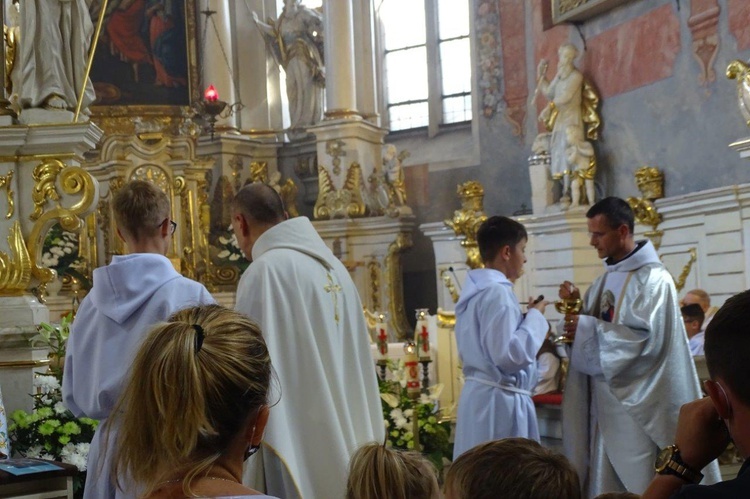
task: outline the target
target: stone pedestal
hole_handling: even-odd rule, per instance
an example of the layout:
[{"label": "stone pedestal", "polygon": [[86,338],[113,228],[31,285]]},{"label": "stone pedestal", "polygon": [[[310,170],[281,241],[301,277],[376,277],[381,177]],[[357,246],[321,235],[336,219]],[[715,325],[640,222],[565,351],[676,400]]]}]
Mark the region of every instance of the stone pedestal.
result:
[{"label": "stone pedestal", "polygon": [[8,416],[18,409],[31,410],[33,405],[32,397],[34,372],[45,372],[48,363],[47,350],[42,348],[32,348],[29,341],[36,333],[35,325],[41,322],[50,322],[48,308],[30,295],[21,296],[0,298],[0,380],[5,408]]},{"label": "stone pedestal", "polygon": [[33,381],[34,371],[45,371],[47,351],[30,347],[29,340],[36,332],[36,325],[50,320],[48,309],[29,293],[34,288],[43,289],[43,285],[55,277],[54,273],[41,266],[41,256],[44,238],[50,227],[58,221],[66,230],[77,231],[83,229],[86,216],[94,209],[98,194],[98,182],[79,166],[85,153],[96,146],[102,131],[90,123],[26,126],[8,126],[0,128],[0,176],[3,180],[0,190],[0,250],[3,263],[0,273],[0,379],[6,411],[10,413],[19,408],[30,409],[32,405]]},{"label": "stone pedestal", "polygon": [[368,122],[345,119],[336,120],[327,120],[307,129],[316,135],[317,143],[317,158],[319,174],[323,174],[320,170],[325,169],[326,173],[331,179],[333,189],[338,191],[346,188],[350,178],[350,171],[354,163],[358,165],[361,172],[359,190],[367,191],[370,177],[374,173],[382,170],[382,147],[387,130],[378,127]]},{"label": "stone pedestal", "polygon": [[401,340],[414,334],[406,319],[408,311],[404,310],[402,271],[400,254],[412,245],[412,234],[414,227],[413,217],[404,217],[397,219],[386,217],[373,217],[369,218],[346,219],[312,222],[317,231],[334,253],[348,268],[358,290],[364,307],[370,311],[387,312],[389,336],[392,341]]},{"label": "stone pedestal", "polygon": [[553,191],[553,182],[549,174],[550,159],[549,155],[537,155],[529,157],[529,169],[532,197],[532,210],[534,214],[541,214],[545,213],[546,208],[554,204]]},{"label": "stone pedestal", "polygon": [[313,135],[308,138],[295,140],[282,145],[278,152],[279,170],[288,177],[293,173],[300,181],[300,189],[298,199],[298,208],[301,214],[308,215],[312,220],[312,208],[317,200],[318,190],[317,153],[317,141]]}]

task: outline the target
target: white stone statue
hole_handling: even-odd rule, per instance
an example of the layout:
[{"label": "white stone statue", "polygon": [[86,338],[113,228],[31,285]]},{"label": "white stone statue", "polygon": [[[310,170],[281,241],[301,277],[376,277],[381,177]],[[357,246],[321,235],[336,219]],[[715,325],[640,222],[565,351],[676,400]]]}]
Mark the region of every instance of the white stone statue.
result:
[{"label": "white stone statue", "polygon": [[[569,125],[566,130],[567,147],[565,153],[568,169],[571,173],[564,178],[564,184],[563,197],[568,193],[568,182],[570,185],[571,207],[593,204],[595,197],[594,178],[596,170],[596,161],[592,144],[584,138],[582,128],[577,126]],[[585,196],[582,203],[582,190],[585,186]],[[572,182],[568,181],[572,176]]]},{"label": "white stone statue", "polygon": [[[71,122],[83,84],[90,44],[94,29],[85,0],[26,0],[21,2],[19,51],[12,75],[13,94],[17,96],[21,112],[21,121]],[[96,97],[90,79],[86,84],[82,106],[82,111],[86,110]],[[30,120],[25,110],[39,108],[57,113],[34,114],[34,118]]]},{"label": "white stone statue", "polygon": [[[541,60],[537,69],[537,90],[549,100],[548,104],[539,115],[539,120],[543,122],[550,133],[548,151],[550,158],[550,173],[553,179],[562,180],[563,188],[560,203],[564,207],[572,203],[568,193],[572,182],[576,181],[574,173],[577,166],[572,166],[569,157],[568,150],[571,144],[570,136],[577,137],[591,147],[584,137],[594,140],[598,139],[598,130],[600,126],[600,120],[596,110],[600,98],[573,63],[579,52],[573,44],[563,44],[559,49],[558,69],[553,79],[548,82],[546,75],[548,64],[546,60]],[[593,194],[593,175],[591,179],[591,191]],[[594,203],[592,196],[588,203]],[[574,161],[584,161],[577,157]],[[576,130],[569,133],[570,127]],[[541,151],[533,151],[538,155]],[[593,158],[593,147],[591,151]]]},{"label": "white stone statue", "polygon": [[316,11],[300,5],[299,0],[285,0],[283,9],[276,22],[268,18],[266,23],[260,21],[254,12],[253,18],[275,60],[285,70],[291,129],[300,129],[319,122],[322,117],[325,80],[323,45],[323,25],[321,15]]}]

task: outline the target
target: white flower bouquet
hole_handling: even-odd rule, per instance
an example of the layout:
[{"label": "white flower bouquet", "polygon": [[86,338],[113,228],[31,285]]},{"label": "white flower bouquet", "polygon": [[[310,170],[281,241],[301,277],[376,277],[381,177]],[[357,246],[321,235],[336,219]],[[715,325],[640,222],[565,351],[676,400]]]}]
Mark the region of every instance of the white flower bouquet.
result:
[{"label": "white flower bouquet", "polygon": [[418,421],[420,450],[436,467],[440,471],[452,459],[453,445],[450,441],[451,422],[446,420],[442,420],[436,404],[442,390],[441,384],[430,387],[427,394],[422,393],[418,399],[411,399],[407,396],[404,360],[395,361],[389,360],[387,366],[391,375],[389,380],[379,380],[382,410],[387,434],[387,440],[393,448],[414,450],[414,416]]}]

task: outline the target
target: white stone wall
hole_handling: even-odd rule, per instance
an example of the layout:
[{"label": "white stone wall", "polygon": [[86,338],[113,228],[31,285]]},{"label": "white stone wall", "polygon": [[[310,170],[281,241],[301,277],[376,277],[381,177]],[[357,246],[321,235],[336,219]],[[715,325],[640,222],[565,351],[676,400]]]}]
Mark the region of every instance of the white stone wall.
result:
[{"label": "white stone wall", "polygon": [[[693,288],[703,288],[712,296],[712,305],[721,305],[731,296],[750,287],[750,247],[744,243],[750,239],[750,183],[696,192],[656,201],[656,206],[663,219],[660,229],[664,231],[659,253],[668,269],[677,280],[690,259],[690,249],[695,248],[697,257],[688,275],[680,295]],[[559,284],[565,280],[573,281],[584,291],[602,271],[603,267],[589,241],[584,210],[572,210],[567,212],[519,217],[530,235],[526,252],[528,260],[524,274],[514,287],[520,302],[543,293],[547,299],[555,301]],[[447,289],[440,277],[442,270],[453,266],[461,286],[466,273],[465,254],[458,238],[440,222],[420,225],[422,232],[432,239],[436,262],[438,306],[451,311],[454,307]],[[640,239],[649,228],[636,225],[636,238]],[[546,312],[549,319],[560,317],[550,306]]]}]

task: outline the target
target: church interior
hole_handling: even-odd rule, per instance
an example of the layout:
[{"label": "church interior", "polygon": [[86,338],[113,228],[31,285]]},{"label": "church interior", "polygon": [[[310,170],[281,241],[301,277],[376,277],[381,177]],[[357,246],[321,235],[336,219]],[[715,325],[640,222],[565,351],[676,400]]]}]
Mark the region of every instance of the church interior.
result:
[{"label": "church interior", "polygon": [[[168,256],[178,273],[204,284],[220,304],[233,308],[239,279],[249,265],[232,230],[232,199],[246,183],[262,182],[278,192],[290,217],[306,216],[355,282],[369,326],[373,365],[384,379],[404,373],[385,373],[390,361],[419,356],[419,381],[450,432],[464,380],[455,340],[456,308],[468,271],[482,267],[476,236],[480,224],[495,214],[521,221],[528,233],[525,270],[513,288],[520,302],[541,294],[553,303],[564,280],[585,291],[604,269],[589,241],[586,210],[607,195],[625,199],[634,210],[636,239],[650,239],[681,297],[694,288],[706,290],[715,309],[750,285],[750,176],[750,46],[750,2],[739,0],[78,0],[66,1],[2,0],[4,65],[0,112],[0,321],[0,401],[11,427],[14,410],[33,410],[36,374],[57,362],[47,344],[30,343],[42,322],[55,325],[76,309],[91,287],[92,272],[126,251],[116,227],[112,198],[129,180],[147,180],[167,194],[176,226]],[[536,404],[542,444],[561,450],[560,402],[564,392]],[[736,475],[742,461],[734,454],[721,462],[724,477]],[[566,314],[564,307],[548,306],[544,315],[553,325]],[[709,377],[701,355],[695,358],[699,378]]]}]

